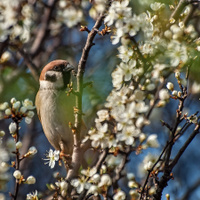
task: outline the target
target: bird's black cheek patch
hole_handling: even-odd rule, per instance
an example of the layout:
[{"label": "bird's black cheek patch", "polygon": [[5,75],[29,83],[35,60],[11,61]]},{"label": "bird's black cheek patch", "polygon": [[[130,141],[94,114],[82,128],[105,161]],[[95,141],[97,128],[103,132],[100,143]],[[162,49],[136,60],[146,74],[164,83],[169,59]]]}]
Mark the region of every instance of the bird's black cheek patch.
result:
[{"label": "bird's black cheek patch", "polygon": [[66,88],[70,81],[71,74],[69,73],[71,72],[67,72],[63,73],[63,75],[64,87]]},{"label": "bird's black cheek patch", "polygon": [[57,79],[55,74],[51,74],[47,73],[45,75],[45,80],[52,82],[56,82]]}]

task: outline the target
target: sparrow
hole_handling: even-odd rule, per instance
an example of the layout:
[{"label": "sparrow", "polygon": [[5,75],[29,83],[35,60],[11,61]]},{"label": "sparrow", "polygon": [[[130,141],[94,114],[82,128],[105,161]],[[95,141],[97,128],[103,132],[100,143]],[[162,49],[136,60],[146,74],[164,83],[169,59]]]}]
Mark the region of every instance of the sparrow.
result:
[{"label": "sparrow", "polygon": [[72,94],[68,95],[66,94],[67,84],[71,83],[71,79],[74,77],[72,72],[74,68],[68,61],[64,60],[54,60],[46,65],[41,72],[39,80],[40,87],[35,100],[36,109],[43,128],[43,130],[48,140],[53,147],[61,152],[65,155],[71,155],[73,150],[73,134],[69,124],[74,122],[74,113],[75,99],[75,95]]}]

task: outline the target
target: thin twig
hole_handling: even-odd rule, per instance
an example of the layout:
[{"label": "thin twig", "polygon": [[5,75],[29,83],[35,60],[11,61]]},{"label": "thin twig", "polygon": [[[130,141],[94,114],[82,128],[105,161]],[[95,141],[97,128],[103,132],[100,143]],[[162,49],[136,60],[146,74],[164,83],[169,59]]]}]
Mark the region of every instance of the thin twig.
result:
[{"label": "thin twig", "polygon": [[37,34],[36,39],[35,39],[31,49],[30,52],[32,58],[36,56],[38,54],[42,44],[47,36],[49,24],[51,20],[54,8],[55,8],[56,2],[59,0],[49,0],[48,2],[48,6],[46,6],[44,13],[44,15],[42,19],[41,25],[39,29]]},{"label": "thin twig", "polygon": [[34,79],[38,82],[39,78],[39,71],[35,64],[33,63],[29,55],[22,49],[18,49],[19,51],[19,52],[24,59],[25,63],[31,72],[31,75],[32,73]]},{"label": "thin twig", "polygon": [[[15,153],[16,157],[15,166],[15,170],[19,170],[20,164],[19,151],[16,147],[16,151]],[[16,179],[15,186],[15,190],[14,195],[12,195],[14,200],[17,200],[19,189],[19,181],[20,180]],[[16,131],[15,142],[16,144],[19,140],[19,122],[18,120],[14,120],[17,126]]]},{"label": "thin twig", "polygon": [[169,166],[171,169],[172,170],[177,163],[184,152],[188,146],[192,141],[194,138],[199,132],[200,126],[200,121],[199,124],[197,124],[193,132],[185,143],[179,151],[173,160],[170,164]]},{"label": "thin twig", "polygon": [[187,0],[180,0],[173,13],[171,14],[170,19],[174,19],[177,20],[180,15],[180,14],[184,8],[188,3]]}]

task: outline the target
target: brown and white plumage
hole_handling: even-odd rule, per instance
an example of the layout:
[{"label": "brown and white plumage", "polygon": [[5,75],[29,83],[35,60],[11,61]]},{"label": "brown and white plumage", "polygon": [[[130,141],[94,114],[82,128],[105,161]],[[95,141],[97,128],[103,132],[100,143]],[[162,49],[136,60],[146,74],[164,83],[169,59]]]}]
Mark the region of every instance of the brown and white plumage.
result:
[{"label": "brown and white plumage", "polygon": [[55,149],[59,150],[65,154],[71,154],[73,149],[73,136],[71,128],[69,126],[69,122],[74,122],[74,112],[73,108],[75,105],[75,96],[72,94],[67,97],[66,90],[67,84],[70,83],[71,77],[71,72],[74,68],[65,60],[54,60],[45,66],[42,71],[40,77],[40,88],[37,94],[36,98],[36,102],[35,102],[38,114],[40,120],[45,134],[48,140]]}]

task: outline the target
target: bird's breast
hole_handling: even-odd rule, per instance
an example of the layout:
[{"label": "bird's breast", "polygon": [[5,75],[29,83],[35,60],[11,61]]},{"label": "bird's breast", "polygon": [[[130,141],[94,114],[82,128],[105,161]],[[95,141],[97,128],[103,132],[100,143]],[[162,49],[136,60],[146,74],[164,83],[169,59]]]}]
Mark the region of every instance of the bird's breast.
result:
[{"label": "bird's breast", "polygon": [[59,149],[60,149],[60,143],[63,142],[67,143],[71,143],[73,139],[71,130],[69,127],[69,122],[73,123],[74,117],[73,109],[74,99],[69,96],[67,96],[65,92],[60,90],[40,90],[40,100],[41,98],[40,105],[40,110],[39,110],[42,126],[45,134],[47,138],[54,148]]}]

